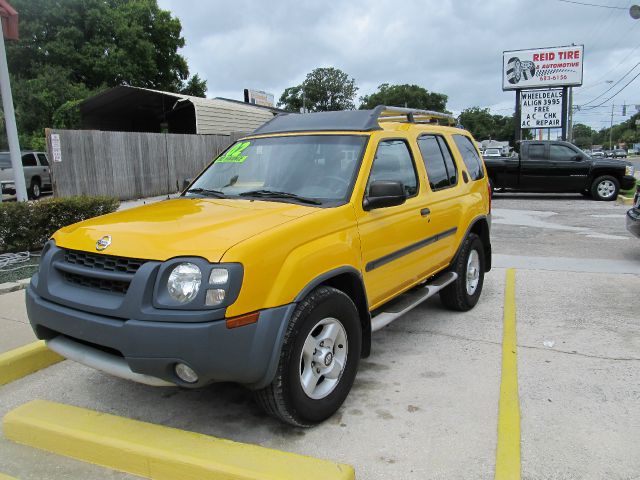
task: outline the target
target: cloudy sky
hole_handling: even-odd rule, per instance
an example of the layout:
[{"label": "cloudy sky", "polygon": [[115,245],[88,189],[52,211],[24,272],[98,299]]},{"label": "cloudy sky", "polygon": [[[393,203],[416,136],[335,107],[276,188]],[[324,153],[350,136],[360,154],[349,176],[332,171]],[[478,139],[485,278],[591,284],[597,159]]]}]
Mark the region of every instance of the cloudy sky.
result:
[{"label": "cloudy sky", "polygon": [[[313,68],[333,66],[353,76],[359,89],[358,96],[374,92],[381,83],[412,83],[449,96],[448,108],[456,113],[470,106],[490,107],[494,113],[512,114],[515,94],[501,90],[502,51],[507,50],[576,44],[585,45],[584,86],[575,89],[575,104],[585,103],[612,89],[590,104],[597,104],[614,94],[640,71],[640,20],[632,20],[627,9],[634,3],[622,0],[577,0],[616,8],[586,6],[559,0],[371,0],[329,1],[279,0],[275,1],[159,0],[160,5],[181,19],[186,45],[181,53],[187,58],[192,73],[198,73],[208,81],[208,95],[242,99],[244,87],[270,91],[278,98],[286,87],[299,84]],[[623,121],[621,104],[640,104],[640,83],[639,79],[601,107],[576,113],[576,120],[598,129],[608,124],[614,103],[614,124]]]}]

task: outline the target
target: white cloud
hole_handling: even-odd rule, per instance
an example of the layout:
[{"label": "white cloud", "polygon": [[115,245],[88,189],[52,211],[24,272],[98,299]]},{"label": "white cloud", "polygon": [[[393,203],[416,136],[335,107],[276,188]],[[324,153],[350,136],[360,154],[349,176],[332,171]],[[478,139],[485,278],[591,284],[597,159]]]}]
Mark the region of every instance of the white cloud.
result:
[{"label": "white cloud", "polygon": [[[469,106],[491,107],[495,113],[508,114],[514,103],[514,93],[501,91],[501,55],[503,50],[584,43],[585,47],[585,87],[575,89],[577,103],[588,101],[609,87],[603,80],[617,80],[638,61],[640,42],[640,21],[633,21],[626,11],[587,7],[550,0],[494,0],[490,2],[478,0],[336,0],[329,2],[283,0],[275,2],[184,0],[159,0],[160,7],[170,10],[181,20],[187,44],[182,53],[186,56],[192,73],[198,73],[208,81],[209,95],[241,99],[243,89],[249,87],[270,91],[278,97],[286,87],[299,84],[308,72],[319,66],[336,66],[355,78],[361,95],[373,92],[380,83],[414,83],[449,96],[448,109],[457,112]],[[598,129],[607,118],[606,108],[577,117]],[[640,104],[639,90],[632,85],[615,100]],[[621,0],[607,0],[610,5],[628,6]]]}]

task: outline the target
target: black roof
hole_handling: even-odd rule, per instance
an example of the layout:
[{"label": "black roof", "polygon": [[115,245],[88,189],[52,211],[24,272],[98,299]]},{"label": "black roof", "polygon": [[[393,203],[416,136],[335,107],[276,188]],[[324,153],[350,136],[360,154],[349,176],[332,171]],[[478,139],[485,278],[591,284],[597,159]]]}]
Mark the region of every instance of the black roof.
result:
[{"label": "black roof", "polygon": [[410,122],[444,120],[455,123],[455,119],[451,115],[431,111],[398,107],[389,107],[381,105],[371,110],[352,110],[308,113],[304,114],[280,114],[256,129],[253,134],[262,134],[317,131],[369,131],[380,130],[380,120],[388,120]]}]

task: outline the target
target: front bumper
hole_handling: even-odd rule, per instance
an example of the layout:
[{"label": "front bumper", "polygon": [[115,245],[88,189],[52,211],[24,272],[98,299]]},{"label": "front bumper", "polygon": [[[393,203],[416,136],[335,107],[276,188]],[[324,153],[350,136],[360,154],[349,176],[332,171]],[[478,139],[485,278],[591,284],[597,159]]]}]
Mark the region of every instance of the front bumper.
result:
[{"label": "front bumper", "polygon": [[636,237],[640,238],[640,209],[633,208],[627,211],[626,220],[626,227],[628,231]]},{"label": "front bumper", "polygon": [[[85,354],[103,357],[110,354],[113,361],[124,361],[132,373],[151,377],[189,388],[200,387],[213,382],[233,381],[254,389],[262,388],[268,385],[274,377],[287,324],[296,304],[292,304],[260,311],[259,322],[229,330],[224,319],[202,322],[175,322],[170,318],[163,321],[154,321],[114,318],[75,309],[46,300],[37,294],[32,284],[26,289],[26,301],[28,317],[37,337],[46,341],[61,337],[82,347]],[[185,383],[176,376],[174,370],[176,363],[188,364],[198,375],[199,379],[196,383]],[[135,379],[135,375],[124,378]]]},{"label": "front bumper", "polygon": [[636,184],[636,180],[634,176],[626,175],[622,178],[622,181],[620,187],[621,190],[629,190],[634,188]]}]

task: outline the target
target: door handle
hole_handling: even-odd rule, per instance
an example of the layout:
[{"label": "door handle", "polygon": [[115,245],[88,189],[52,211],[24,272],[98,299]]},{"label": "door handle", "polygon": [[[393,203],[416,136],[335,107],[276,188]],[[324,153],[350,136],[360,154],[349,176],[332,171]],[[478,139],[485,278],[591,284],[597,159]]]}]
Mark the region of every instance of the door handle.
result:
[{"label": "door handle", "polygon": [[430,209],[428,208],[424,208],[420,210],[420,212],[421,216],[425,217],[429,215],[430,213]]}]

